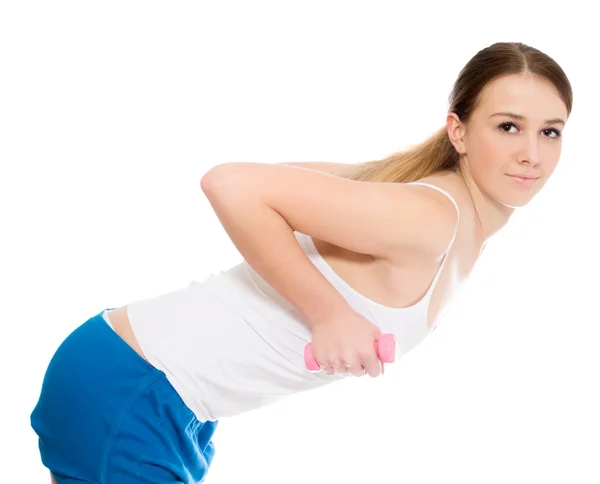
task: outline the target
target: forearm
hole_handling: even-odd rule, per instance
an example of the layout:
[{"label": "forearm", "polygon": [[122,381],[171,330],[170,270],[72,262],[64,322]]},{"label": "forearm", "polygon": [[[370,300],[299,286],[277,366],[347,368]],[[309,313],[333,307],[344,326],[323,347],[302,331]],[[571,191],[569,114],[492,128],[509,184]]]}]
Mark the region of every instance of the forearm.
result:
[{"label": "forearm", "polygon": [[284,218],[276,211],[251,194],[244,194],[242,190],[222,188],[206,188],[204,192],[227,234],[243,257],[258,274],[301,312],[312,326],[336,314],[348,310],[349,306],[347,302],[313,264],[297,242],[293,230]]}]

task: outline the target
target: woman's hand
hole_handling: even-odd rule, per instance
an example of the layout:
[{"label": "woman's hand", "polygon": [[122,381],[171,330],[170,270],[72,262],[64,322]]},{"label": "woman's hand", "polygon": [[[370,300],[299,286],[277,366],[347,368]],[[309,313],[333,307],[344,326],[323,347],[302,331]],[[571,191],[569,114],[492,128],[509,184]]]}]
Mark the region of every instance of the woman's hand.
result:
[{"label": "woman's hand", "polygon": [[325,320],[312,324],[312,352],[315,359],[326,374],[332,374],[336,372],[343,374],[349,373],[356,377],[368,374],[373,377],[383,374],[383,365],[376,352],[375,343],[382,333],[380,329],[363,316],[349,307],[348,309]]}]

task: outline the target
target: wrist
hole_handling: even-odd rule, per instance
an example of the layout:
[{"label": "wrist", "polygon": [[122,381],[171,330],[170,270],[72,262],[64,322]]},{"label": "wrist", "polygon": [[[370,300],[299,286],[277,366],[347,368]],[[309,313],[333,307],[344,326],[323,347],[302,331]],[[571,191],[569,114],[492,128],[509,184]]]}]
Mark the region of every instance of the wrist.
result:
[{"label": "wrist", "polygon": [[329,301],[324,304],[320,304],[318,308],[310,312],[312,313],[306,316],[310,324],[311,328],[318,327],[340,319],[347,315],[352,309],[345,299],[339,297],[342,299],[338,301]]}]

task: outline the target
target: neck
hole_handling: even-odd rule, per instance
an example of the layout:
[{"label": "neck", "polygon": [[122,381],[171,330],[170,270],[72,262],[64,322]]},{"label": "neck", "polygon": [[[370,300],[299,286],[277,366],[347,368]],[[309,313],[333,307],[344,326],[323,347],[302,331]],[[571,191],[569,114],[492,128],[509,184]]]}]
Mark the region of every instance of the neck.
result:
[{"label": "neck", "polygon": [[462,163],[457,171],[463,180],[471,198],[477,219],[481,238],[482,246],[484,246],[491,237],[507,224],[515,209],[505,206],[487,195],[481,190],[473,179],[468,169]]}]

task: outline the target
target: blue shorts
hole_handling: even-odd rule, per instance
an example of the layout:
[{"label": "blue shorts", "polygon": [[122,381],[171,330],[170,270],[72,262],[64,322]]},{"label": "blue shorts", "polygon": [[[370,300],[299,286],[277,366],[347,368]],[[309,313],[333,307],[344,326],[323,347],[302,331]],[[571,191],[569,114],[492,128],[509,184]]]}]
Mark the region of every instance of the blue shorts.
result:
[{"label": "blue shorts", "polygon": [[200,422],[184,403],[169,382],[164,372],[152,366],[132,349],[102,318],[103,311],[78,327],[62,342],[50,362],[43,380],[40,398],[31,415],[31,425],[39,437],[39,448],[43,464],[51,471],[58,484],[91,483],[105,484],[174,483],[198,483],[204,479],[214,455],[214,446],[211,439],[217,425],[216,421]]}]

